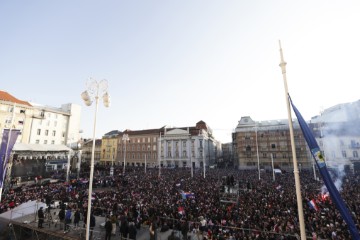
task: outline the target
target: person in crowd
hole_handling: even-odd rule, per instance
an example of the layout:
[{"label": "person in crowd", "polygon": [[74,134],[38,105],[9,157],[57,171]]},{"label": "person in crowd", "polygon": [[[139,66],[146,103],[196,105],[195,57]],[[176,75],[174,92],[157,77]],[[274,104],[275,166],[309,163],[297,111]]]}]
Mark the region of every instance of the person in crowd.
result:
[{"label": "person in crowd", "polygon": [[74,227],[77,227],[75,228],[79,227],[80,218],[81,218],[80,210],[78,208],[75,210],[74,217]]},{"label": "person in crowd", "polygon": [[90,238],[92,238],[94,229],[96,224],[96,219],[93,213],[93,211],[90,216],[90,229],[89,227],[90,231]]},{"label": "person in crowd", "polygon": [[44,214],[43,207],[40,207],[38,211],[38,228],[43,228],[44,218],[45,217]]},{"label": "person in crowd", "polygon": [[128,231],[129,235],[129,239],[136,240],[137,230],[135,224],[135,223],[132,218],[131,220],[130,218],[129,223],[129,227]]},{"label": "person in crowd", "polygon": [[126,217],[124,217],[121,221],[120,225],[120,229],[121,239],[127,239],[128,237],[128,230],[129,232],[128,225],[128,221]]},{"label": "person in crowd", "polygon": [[112,224],[110,216],[107,216],[106,219],[105,226],[105,230],[106,234],[105,236],[105,240],[111,240],[112,230]]},{"label": "person in crowd", "polygon": [[70,227],[72,215],[71,207],[68,206],[65,214],[65,225],[64,232],[66,232],[70,230]]},{"label": "person in crowd", "polygon": [[114,214],[113,214],[110,219],[111,219],[112,227],[112,235],[116,235],[116,227],[118,223],[118,220],[116,215]]},{"label": "person in crowd", "polygon": [[188,221],[184,220],[182,220],[181,223],[181,228],[182,238],[183,240],[187,240],[187,237],[189,229],[189,225]]},{"label": "person in crowd", "polygon": [[65,222],[65,206],[62,206],[61,204],[61,208],[58,214],[60,224],[58,225],[60,225],[60,229],[64,228],[65,230],[64,220]]}]

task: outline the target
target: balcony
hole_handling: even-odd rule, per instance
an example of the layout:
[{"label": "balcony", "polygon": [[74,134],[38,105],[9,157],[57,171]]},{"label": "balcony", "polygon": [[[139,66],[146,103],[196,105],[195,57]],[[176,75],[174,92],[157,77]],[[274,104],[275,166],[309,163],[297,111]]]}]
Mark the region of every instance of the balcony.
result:
[{"label": "balcony", "polygon": [[33,113],[32,118],[41,119],[45,119],[45,115],[44,112],[42,112],[38,114],[34,114]]}]

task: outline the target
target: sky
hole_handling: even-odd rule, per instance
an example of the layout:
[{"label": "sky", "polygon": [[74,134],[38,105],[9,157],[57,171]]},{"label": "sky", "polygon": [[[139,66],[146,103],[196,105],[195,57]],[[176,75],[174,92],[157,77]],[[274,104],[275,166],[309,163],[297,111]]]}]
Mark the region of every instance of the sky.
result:
[{"label": "sky", "polygon": [[89,77],[99,81],[106,78],[112,106],[106,109],[101,102],[98,109],[95,136],[99,137],[112,130],[140,130],[167,126],[178,127],[193,126],[202,119],[212,128],[215,138],[223,143],[231,142],[231,135],[242,116],[249,116],[256,121],[287,119],[287,111],[283,77],[280,68],[279,39],[287,65],[287,79],[288,89],[293,101],[307,121],[325,109],[335,105],[359,100],[360,60],[360,1],[310,0],[298,1],[266,0],[184,0],[178,1],[160,0],[104,1],[82,0],[42,1],[38,0],[24,1],[0,1],[0,89],[13,95],[19,99],[50,106],[59,107],[67,102],[82,105],[81,124],[84,138],[92,138],[95,112],[95,104],[87,108],[79,95],[87,89]]}]

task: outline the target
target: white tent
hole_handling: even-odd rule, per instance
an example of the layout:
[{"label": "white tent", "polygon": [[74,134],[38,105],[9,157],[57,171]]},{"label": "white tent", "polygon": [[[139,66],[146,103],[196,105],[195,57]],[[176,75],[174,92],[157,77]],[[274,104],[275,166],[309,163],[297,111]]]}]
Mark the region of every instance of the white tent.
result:
[{"label": "white tent", "polygon": [[8,211],[1,214],[0,213],[0,218],[11,220],[23,217],[24,216],[37,213],[37,210],[41,207],[46,208],[46,204],[42,202],[36,201],[28,201]]}]

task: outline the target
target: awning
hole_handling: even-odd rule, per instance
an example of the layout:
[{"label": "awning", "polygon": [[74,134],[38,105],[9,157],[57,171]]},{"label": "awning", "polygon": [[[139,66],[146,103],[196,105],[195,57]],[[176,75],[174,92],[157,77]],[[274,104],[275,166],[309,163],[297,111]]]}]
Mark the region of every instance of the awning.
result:
[{"label": "awning", "polygon": [[72,150],[72,149],[64,145],[63,145],[57,144],[59,145],[51,144],[47,145],[41,144],[30,144],[20,143],[16,143],[13,148],[13,151],[16,152],[68,152]]}]

